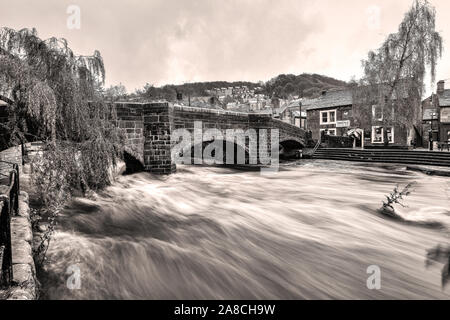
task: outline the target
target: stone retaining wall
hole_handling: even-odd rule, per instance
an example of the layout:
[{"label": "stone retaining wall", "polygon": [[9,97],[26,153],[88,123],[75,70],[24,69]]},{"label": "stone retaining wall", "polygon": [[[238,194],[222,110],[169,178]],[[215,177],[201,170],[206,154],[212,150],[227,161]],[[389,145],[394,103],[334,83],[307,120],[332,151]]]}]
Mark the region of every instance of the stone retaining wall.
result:
[{"label": "stone retaining wall", "polygon": [[38,282],[36,276],[36,271],[32,253],[32,246],[33,236],[30,218],[29,198],[27,193],[22,191],[19,197],[19,212],[17,216],[12,217],[11,222],[12,261],[13,265],[13,286],[10,290],[7,300],[32,300],[37,299],[38,287]]},{"label": "stone retaining wall", "polygon": [[[33,300],[37,298],[38,288],[38,282],[36,276],[36,271],[32,253],[32,247],[33,235],[30,218],[29,198],[27,192],[21,191],[19,197],[19,213],[15,216],[11,217],[11,240],[12,250],[13,280],[12,287],[7,290],[6,295],[6,299],[17,300]],[[24,178],[22,162],[22,150],[34,152],[35,143],[25,144],[23,150],[21,145],[0,152],[0,160],[7,161],[13,163],[19,164],[19,178],[21,182]],[[11,165],[5,164],[0,162],[0,173],[7,176],[11,170]],[[1,183],[8,184],[10,180],[5,178]]]}]

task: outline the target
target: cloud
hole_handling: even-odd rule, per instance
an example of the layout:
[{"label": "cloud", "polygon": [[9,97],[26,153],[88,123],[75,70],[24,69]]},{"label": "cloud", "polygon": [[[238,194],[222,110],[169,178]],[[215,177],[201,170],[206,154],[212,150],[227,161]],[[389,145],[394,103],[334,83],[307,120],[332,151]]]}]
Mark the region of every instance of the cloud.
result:
[{"label": "cloud", "polygon": [[[15,28],[36,27],[42,38],[53,36],[66,38],[75,51],[87,55],[98,49],[104,57],[107,74],[107,84],[124,83],[130,91],[147,83],[159,85],[192,81],[225,80],[267,80],[281,73],[315,72],[345,80],[361,74],[361,61],[369,50],[377,48],[385,37],[396,30],[405,12],[411,4],[412,0],[372,0],[368,1],[352,0],[178,0],[109,0],[70,0],[43,0],[31,2],[26,0],[16,0],[1,4],[0,23]],[[446,0],[434,1],[438,11],[438,29],[450,37],[450,26],[444,22],[449,19],[450,5]],[[68,5],[78,5],[81,9],[81,30],[71,30],[67,28],[67,9]],[[441,77],[450,78],[450,61],[447,54],[437,74]]]}]

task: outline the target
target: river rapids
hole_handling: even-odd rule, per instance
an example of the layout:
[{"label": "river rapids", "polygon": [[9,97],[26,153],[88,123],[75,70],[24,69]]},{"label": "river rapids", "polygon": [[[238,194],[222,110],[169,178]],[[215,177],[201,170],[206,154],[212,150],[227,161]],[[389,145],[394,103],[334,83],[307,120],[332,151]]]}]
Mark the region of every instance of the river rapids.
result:
[{"label": "river rapids", "polygon": [[[56,233],[47,252],[48,261],[40,275],[43,299],[434,299],[449,299],[450,289],[441,287],[441,264],[425,267],[426,251],[440,244],[449,245],[450,217],[450,179],[408,171],[402,165],[378,165],[315,160],[302,160],[282,167],[278,173],[263,175],[258,171],[247,171],[221,167],[179,166],[176,174],[165,177],[142,173],[118,177],[117,182],[91,199],[75,198],[60,216]],[[397,184],[402,186],[416,181],[412,194],[405,199],[406,207],[397,210],[402,219],[392,219],[379,213],[382,202]],[[381,290],[369,290],[367,286],[367,268],[374,265],[381,269]],[[74,269],[79,271],[78,288],[69,285]]]}]

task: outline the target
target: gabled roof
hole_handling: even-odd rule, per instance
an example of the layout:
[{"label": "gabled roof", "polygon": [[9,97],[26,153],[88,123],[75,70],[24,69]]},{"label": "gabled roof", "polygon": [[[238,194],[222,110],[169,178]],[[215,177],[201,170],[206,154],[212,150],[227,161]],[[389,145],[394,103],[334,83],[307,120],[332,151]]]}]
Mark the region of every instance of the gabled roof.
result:
[{"label": "gabled roof", "polygon": [[303,103],[302,99],[296,99],[294,100],[293,100],[289,103],[287,107],[290,108],[295,108],[293,107],[299,108],[301,102],[303,107]]},{"label": "gabled roof", "polygon": [[438,94],[439,104],[440,107],[446,107],[450,106],[450,89],[446,89],[448,90],[444,90],[444,92],[440,94]]},{"label": "gabled roof", "polygon": [[348,89],[341,90],[336,90],[325,92],[321,97],[314,99],[309,99],[309,101],[304,101],[302,105],[307,106],[307,110],[321,109],[337,107],[345,106],[349,106],[353,104],[353,97],[352,90]]},{"label": "gabled roof", "polygon": [[318,99],[316,98],[313,99],[309,98],[303,98],[302,101],[302,110],[308,110],[314,108],[315,103],[316,104]]}]

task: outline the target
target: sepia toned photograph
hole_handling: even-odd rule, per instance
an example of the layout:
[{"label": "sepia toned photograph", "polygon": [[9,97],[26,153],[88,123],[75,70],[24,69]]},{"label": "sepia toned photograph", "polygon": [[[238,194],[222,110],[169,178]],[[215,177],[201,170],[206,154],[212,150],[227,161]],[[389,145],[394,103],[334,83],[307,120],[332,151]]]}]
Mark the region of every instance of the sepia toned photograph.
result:
[{"label": "sepia toned photograph", "polygon": [[243,319],[288,319],[285,301],[376,300],[448,300],[450,296],[450,55],[447,46],[450,35],[450,2],[443,0],[129,0],[38,0],[0,0],[0,300],[120,300],[167,301],[153,306],[172,319],[236,318]]}]

